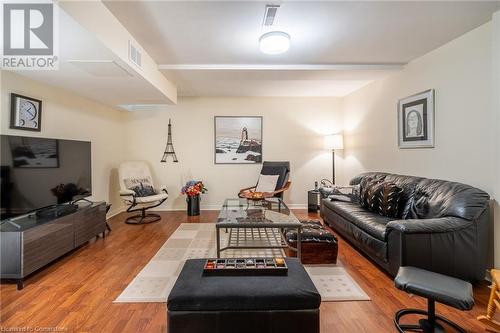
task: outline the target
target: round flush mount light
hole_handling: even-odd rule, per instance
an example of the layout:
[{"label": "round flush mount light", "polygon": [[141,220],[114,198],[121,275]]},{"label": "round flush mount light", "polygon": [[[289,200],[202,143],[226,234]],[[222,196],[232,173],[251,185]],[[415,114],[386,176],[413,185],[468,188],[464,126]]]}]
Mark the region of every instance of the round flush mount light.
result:
[{"label": "round flush mount light", "polygon": [[289,49],[290,45],[290,37],[287,33],[279,31],[273,31],[264,34],[260,37],[259,42],[260,49],[262,53],[269,54],[280,54],[285,52]]}]

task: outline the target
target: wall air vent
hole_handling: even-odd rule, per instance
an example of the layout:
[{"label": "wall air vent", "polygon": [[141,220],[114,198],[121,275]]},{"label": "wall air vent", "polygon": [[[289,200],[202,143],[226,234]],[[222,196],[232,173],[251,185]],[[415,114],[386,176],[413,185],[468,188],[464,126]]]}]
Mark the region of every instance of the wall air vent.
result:
[{"label": "wall air vent", "polygon": [[266,5],[264,18],[263,21],[263,26],[272,26],[274,22],[277,11],[280,6],[281,5]]},{"label": "wall air vent", "polygon": [[131,41],[129,39],[128,44],[128,54],[129,60],[139,67],[142,68],[142,55],[137,47],[133,45]]}]

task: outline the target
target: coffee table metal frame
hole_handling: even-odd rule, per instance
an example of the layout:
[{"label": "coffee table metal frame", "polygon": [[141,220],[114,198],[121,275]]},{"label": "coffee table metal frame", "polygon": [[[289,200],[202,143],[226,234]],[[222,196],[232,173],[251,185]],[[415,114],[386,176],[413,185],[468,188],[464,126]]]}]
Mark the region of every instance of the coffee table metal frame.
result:
[{"label": "coffee table metal frame", "polygon": [[[270,211],[278,213],[284,211],[289,218],[289,221],[274,221],[264,218],[241,217],[227,218],[221,218],[222,210],[216,225],[216,235],[217,257],[219,258],[222,251],[230,249],[278,249],[289,248],[297,253],[297,258],[301,259],[301,230],[302,224],[293,214],[282,200],[278,198],[265,199],[273,204],[278,206],[278,209],[270,209]],[[289,246],[285,241],[283,229],[297,229],[297,244],[296,248]],[[234,211],[236,214],[240,210],[255,208],[260,208],[251,202],[244,203],[244,199],[240,199],[241,204]],[[228,246],[221,247],[220,236],[221,229],[229,230]],[[227,205],[228,200],[239,200],[237,199],[226,199],[223,209],[230,209]]]}]

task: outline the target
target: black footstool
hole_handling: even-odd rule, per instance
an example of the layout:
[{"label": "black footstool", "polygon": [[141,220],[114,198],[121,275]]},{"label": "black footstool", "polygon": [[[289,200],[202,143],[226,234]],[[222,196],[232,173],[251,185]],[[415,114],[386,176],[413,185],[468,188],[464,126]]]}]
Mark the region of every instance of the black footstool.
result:
[{"label": "black footstool", "polygon": [[[397,312],[394,319],[395,327],[402,333],[409,331],[421,331],[425,333],[435,333],[446,332],[440,322],[446,323],[457,332],[466,333],[466,331],[457,324],[435,313],[435,302],[441,303],[458,309],[463,311],[472,309],[474,302],[472,288],[470,283],[444,275],[413,267],[400,267],[397,275],[394,281],[397,288],[406,292],[412,294],[427,298],[428,302],[428,311],[416,309],[404,309]],[[427,315],[426,319],[420,319],[417,325],[400,324],[401,317],[411,314]]]},{"label": "black footstool", "polygon": [[[338,239],[329,231],[325,227],[320,221],[314,220],[303,220],[302,222],[301,235],[301,262],[304,264],[336,264],[338,252]],[[297,229],[285,229],[284,232],[286,241],[289,246],[296,247],[297,239]],[[296,256],[296,252],[286,248],[286,255],[290,257]]]},{"label": "black footstool", "polygon": [[321,302],[321,298],[310,278],[300,262],[293,258],[287,258],[288,274],[281,276],[203,276],[204,259],[195,259],[187,260],[168,298],[167,305],[167,324],[169,333],[274,333],[278,332],[295,333],[319,333],[319,306]]}]

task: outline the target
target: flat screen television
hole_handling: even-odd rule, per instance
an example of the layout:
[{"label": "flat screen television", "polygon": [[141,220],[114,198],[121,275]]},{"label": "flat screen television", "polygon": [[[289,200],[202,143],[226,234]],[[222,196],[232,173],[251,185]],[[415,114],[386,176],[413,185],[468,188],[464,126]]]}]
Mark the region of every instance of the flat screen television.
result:
[{"label": "flat screen television", "polygon": [[91,174],[91,143],[83,141],[4,135],[0,135],[0,162],[1,186],[0,199],[1,203],[0,218],[2,220],[26,214],[43,208],[66,203],[92,195]]}]

